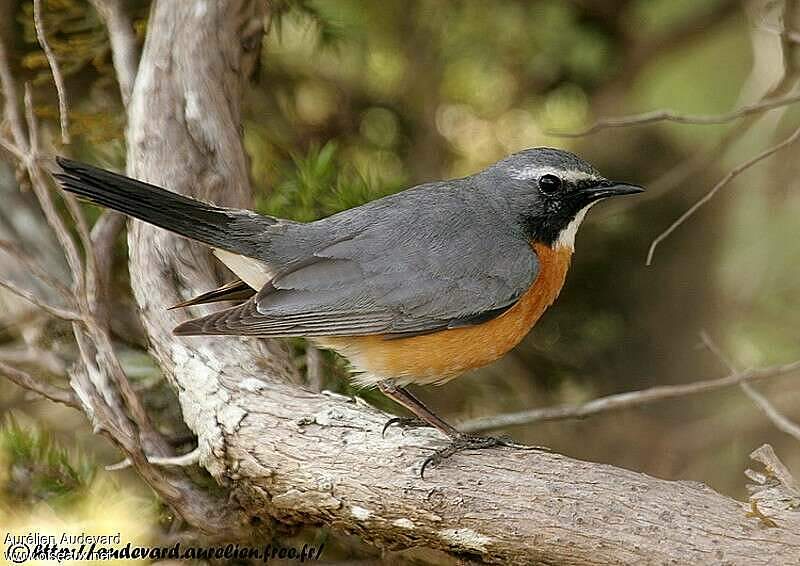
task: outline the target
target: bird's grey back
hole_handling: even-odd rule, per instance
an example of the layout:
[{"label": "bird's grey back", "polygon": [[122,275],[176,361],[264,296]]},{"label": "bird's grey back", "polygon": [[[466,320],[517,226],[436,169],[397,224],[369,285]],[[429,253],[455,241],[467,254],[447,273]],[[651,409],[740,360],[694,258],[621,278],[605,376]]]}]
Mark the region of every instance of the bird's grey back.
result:
[{"label": "bird's grey back", "polygon": [[[285,325],[299,316],[306,322],[316,312],[325,324],[335,325],[340,334],[347,326],[355,334],[369,327],[370,333],[415,333],[455,325],[471,317],[508,308],[530,286],[537,272],[536,257],[522,234],[515,232],[501,206],[487,201],[487,194],[470,178],[423,185],[308,224],[286,222],[270,227],[264,241],[263,259],[277,271],[277,276],[258,296],[258,311],[269,318],[281,319]],[[311,332],[306,323],[303,332]]]}]

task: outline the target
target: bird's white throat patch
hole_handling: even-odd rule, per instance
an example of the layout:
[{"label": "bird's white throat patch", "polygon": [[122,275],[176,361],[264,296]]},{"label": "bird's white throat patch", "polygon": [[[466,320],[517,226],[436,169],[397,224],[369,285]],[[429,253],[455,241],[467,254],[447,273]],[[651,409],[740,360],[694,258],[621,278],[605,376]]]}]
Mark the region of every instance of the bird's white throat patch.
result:
[{"label": "bird's white throat patch", "polygon": [[574,246],[576,234],[588,210],[597,203],[593,202],[582,209],[577,213],[573,219],[560,233],[553,247],[556,248],[569,248],[570,250],[574,250]]}]

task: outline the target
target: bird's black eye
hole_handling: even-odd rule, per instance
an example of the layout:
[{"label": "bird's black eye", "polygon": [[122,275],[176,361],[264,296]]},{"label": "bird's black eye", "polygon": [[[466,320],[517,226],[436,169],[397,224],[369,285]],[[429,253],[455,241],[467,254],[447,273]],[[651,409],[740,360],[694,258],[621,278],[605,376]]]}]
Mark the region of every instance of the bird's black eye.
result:
[{"label": "bird's black eye", "polygon": [[539,190],[545,195],[553,195],[562,187],[562,180],[554,174],[545,174],[540,177],[538,183]]}]

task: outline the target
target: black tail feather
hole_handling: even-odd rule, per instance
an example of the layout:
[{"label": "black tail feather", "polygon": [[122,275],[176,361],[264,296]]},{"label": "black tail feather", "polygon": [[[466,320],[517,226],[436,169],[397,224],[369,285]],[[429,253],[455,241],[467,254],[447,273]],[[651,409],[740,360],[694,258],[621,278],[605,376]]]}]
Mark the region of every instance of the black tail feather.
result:
[{"label": "black tail feather", "polygon": [[225,209],[183,196],[156,186],[83,163],[60,157],[55,159],[64,172],[54,174],[63,189],[87,201],[110,208],[205,244],[252,257],[258,248],[257,235],[263,235],[265,227],[275,223],[275,219],[233,209]]},{"label": "black tail feather", "polygon": [[252,297],[257,292],[241,280],[237,279],[220,287],[169,307],[169,310],[186,307],[199,304],[203,304],[224,301],[244,301]]}]

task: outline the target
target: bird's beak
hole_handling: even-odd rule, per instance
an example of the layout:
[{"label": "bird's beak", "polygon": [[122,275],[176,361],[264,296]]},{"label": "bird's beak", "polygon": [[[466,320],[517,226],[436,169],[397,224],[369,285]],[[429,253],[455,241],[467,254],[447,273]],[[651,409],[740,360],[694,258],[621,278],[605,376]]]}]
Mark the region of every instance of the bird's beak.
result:
[{"label": "bird's beak", "polygon": [[641,193],[646,189],[637,185],[625,183],[620,183],[612,181],[603,181],[600,183],[586,188],[581,191],[586,199],[591,202],[605,198],[632,194]]}]

